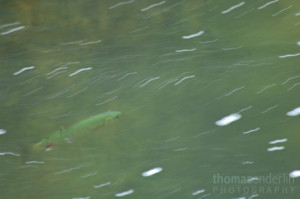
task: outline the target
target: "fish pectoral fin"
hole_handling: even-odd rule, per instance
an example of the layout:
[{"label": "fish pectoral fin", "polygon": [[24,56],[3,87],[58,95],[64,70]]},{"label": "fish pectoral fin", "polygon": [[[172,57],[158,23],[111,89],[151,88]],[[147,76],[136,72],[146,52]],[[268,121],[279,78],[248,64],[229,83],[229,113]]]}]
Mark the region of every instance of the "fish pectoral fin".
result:
[{"label": "fish pectoral fin", "polygon": [[97,131],[102,128],[100,127],[102,126],[100,126],[93,128],[92,131],[93,132]]},{"label": "fish pectoral fin", "polygon": [[46,145],[45,150],[48,151],[52,150],[53,148],[56,144],[54,143],[50,143]]},{"label": "fish pectoral fin", "polygon": [[43,143],[41,142],[39,142],[35,144],[34,143],[33,148],[35,150],[39,150],[41,146]]}]

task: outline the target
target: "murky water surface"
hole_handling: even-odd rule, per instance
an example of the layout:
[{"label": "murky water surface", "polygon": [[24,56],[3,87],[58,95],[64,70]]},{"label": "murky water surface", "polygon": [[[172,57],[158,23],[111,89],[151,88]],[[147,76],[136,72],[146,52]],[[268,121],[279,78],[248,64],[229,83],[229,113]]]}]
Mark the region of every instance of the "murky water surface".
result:
[{"label": "murky water surface", "polygon": [[[180,0],[164,1],[156,0],[140,1],[132,0],[110,1],[74,0],[52,1],[44,0],[4,1],[0,2],[0,174],[0,186],[1,198],[40,199],[155,198],[205,198],[209,199],[298,198],[300,193],[299,127],[300,101],[300,39],[299,35],[300,21],[300,2],[296,0],[275,1],[261,0],[256,1]],[[71,126],[108,111],[121,111],[121,116],[92,127],[88,124],[77,131]],[[33,149],[43,139],[48,140],[46,152],[45,146]],[[54,132],[61,132],[59,141],[50,139]]]}]

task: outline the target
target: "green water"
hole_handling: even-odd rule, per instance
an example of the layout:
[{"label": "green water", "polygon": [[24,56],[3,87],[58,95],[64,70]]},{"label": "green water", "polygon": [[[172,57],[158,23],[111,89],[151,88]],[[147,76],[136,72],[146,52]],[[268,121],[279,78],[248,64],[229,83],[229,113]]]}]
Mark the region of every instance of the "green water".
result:
[{"label": "green water", "polygon": [[[0,187],[1,198],[14,199],[66,199],[79,198],[83,199],[114,198],[223,198],[295,198],[299,198],[300,190],[299,178],[288,176],[300,168],[299,151],[299,115],[289,116],[289,112],[299,107],[300,85],[299,52],[300,4],[297,0],[277,1],[250,1],[184,0],[162,1],[108,1],[76,0],[48,1],[44,0],[8,1],[1,0],[0,5]],[[83,136],[73,137],[64,144],[59,144],[50,151],[35,152],[31,150],[32,145],[59,129],[68,127],[92,116],[109,110],[123,112],[117,120]],[[148,170],[159,172],[150,176],[141,175]],[[233,121],[220,120],[224,117]]]}]

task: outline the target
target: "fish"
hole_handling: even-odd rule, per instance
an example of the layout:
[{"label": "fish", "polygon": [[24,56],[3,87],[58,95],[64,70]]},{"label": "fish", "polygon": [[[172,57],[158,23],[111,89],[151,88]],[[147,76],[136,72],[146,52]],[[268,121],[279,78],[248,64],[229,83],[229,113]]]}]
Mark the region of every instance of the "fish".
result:
[{"label": "fish", "polygon": [[63,128],[60,129],[51,134],[47,139],[43,139],[37,143],[33,145],[33,151],[37,151],[44,148],[46,151],[50,151],[57,144],[67,140],[71,137],[72,137],[87,133],[89,132],[98,130],[101,127],[110,123],[116,118],[118,118],[121,114],[121,112],[117,111],[109,111],[91,117],[81,121],[65,129]]}]

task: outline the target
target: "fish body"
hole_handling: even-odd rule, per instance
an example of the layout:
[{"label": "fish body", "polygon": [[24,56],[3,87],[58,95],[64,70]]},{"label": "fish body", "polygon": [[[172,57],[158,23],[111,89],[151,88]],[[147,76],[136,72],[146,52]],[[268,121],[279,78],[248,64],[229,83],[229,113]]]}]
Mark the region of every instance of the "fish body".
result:
[{"label": "fish body", "polygon": [[46,139],[44,139],[34,145],[33,148],[36,150],[44,147],[46,149],[44,150],[49,150],[58,143],[68,139],[68,138],[96,130],[102,126],[107,124],[111,122],[114,119],[118,117],[122,113],[118,111],[107,111],[109,112],[102,113],[89,118],[81,121],[65,129],[61,128],[61,129],[56,131],[52,134]]}]

